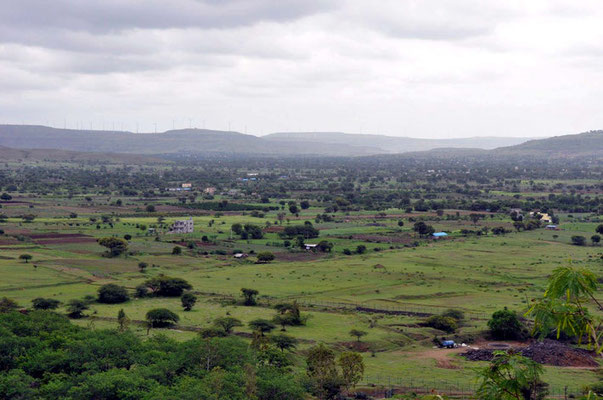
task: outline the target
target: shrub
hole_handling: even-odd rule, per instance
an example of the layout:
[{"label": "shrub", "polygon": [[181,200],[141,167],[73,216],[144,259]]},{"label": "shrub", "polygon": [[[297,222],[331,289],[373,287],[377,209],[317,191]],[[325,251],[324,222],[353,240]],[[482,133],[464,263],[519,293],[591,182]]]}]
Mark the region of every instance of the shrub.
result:
[{"label": "shrub", "polygon": [[179,246],[175,246],[172,250],[172,255],[178,255],[182,254],[182,248]]},{"label": "shrub", "polygon": [[456,319],[450,317],[439,315],[435,315],[430,317],[425,321],[424,325],[436,329],[444,331],[448,333],[452,333],[455,332],[458,326]]},{"label": "shrub", "polygon": [[55,299],[43,298],[36,298],[32,300],[32,305],[34,309],[39,310],[52,310],[56,309],[60,305],[60,301]]},{"label": "shrub", "polygon": [[578,246],[584,246],[586,243],[586,238],[583,236],[577,235],[575,235],[571,237],[572,244]]},{"label": "shrub", "polygon": [[125,302],[129,300],[129,296],[127,291],[124,287],[113,284],[108,284],[101,286],[98,291],[98,302],[108,304],[116,304]]},{"label": "shrub", "polygon": [[458,321],[462,321],[464,319],[464,315],[463,311],[454,309],[449,309],[445,311],[444,311],[441,315],[445,317],[449,317],[454,319]]},{"label": "shrub", "polygon": [[365,245],[358,245],[356,249],[356,251],[358,254],[362,254],[366,252],[367,249]]},{"label": "shrub", "polygon": [[257,259],[258,263],[267,263],[274,260],[275,258],[274,254],[270,252],[260,252],[259,254],[258,252]]},{"label": "shrub", "polygon": [[168,309],[162,308],[157,309],[153,309],[147,312],[146,317],[147,321],[151,327],[166,327],[176,323],[179,321],[179,316]]},{"label": "shrub", "polygon": [[524,339],[526,335],[525,329],[518,317],[516,312],[508,310],[506,306],[503,310],[496,311],[488,322],[490,333],[493,338],[499,340],[513,340]]},{"label": "shrub", "polygon": [[203,328],[199,333],[199,335],[203,338],[223,337],[227,336],[227,334],[224,330],[219,327],[215,326],[210,326],[212,327]]}]

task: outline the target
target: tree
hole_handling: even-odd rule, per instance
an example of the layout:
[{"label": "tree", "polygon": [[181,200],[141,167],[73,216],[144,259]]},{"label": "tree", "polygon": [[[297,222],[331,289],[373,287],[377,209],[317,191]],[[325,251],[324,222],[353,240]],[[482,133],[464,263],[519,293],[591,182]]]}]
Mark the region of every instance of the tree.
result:
[{"label": "tree", "polygon": [[181,302],[182,306],[184,309],[184,311],[190,311],[197,301],[197,297],[194,294],[190,293],[184,293],[181,297]]},{"label": "tree", "polygon": [[146,314],[146,320],[150,327],[167,327],[173,325],[179,321],[179,316],[173,312],[167,309],[163,308],[158,308],[150,310]]},{"label": "tree", "polygon": [[306,361],[307,366],[306,371],[312,385],[313,394],[320,399],[332,399],[339,394],[343,382],[338,373],[335,358],[335,353],[323,344],[320,344],[309,349],[307,354]]},{"label": "tree", "polygon": [[593,246],[598,244],[601,240],[601,236],[597,235],[593,235],[592,237],[591,235],[591,241],[593,245]]},{"label": "tree", "polygon": [[355,387],[362,378],[364,374],[365,367],[362,356],[356,352],[343,352],[338,359],[338,364],[341,369],[342,374],[341,374],[344,386],[348,389]]},{"label": "tree", "polygon": [[154,205],[147,205],[146,207],[146,211],[150,213],[152,213],[156,211],[156,209]]},{"label": "tree", "polygon": [[603,224],[599,224],[596,228],[596,233],[598,233],[602,235],[603,235]]},{"label": "tree", "polygon": [[300,203],[300,207],[305,210],[306,208],[307,210],[310,206],[310,203],[306,200],[302,200]]},{"label": "tree", "polygon": [[47,298],[43,298],[39,297],[32,300],[32,307],[37,310],[54,310],[58,308],[61,303],[59,300]]},{"label": "tree", "polygon": [[262,252],[258,253],[257,258],[257,262],[260,263],[269,263],[269,262],[274,260],[275,258],[274,254],[266,251],[267,252]]},{"label": "tree", "polygon": [[292,318],[288,315],[280,315],[280,314],[275,316],[272,320],[273,323],[281,326],[281,331],[286,331],[286,326],[290,326],[294,324],[293,323]]},{"label": "tree", "polygon": [[291,214],[296,214],[300,211],[299,210],[296,204],[292,204],[289,206],[289,210]]},{"label": "tree", "polygon": [[24,260],[26,264],[27,263],[33,258],[32,255],[28,254],[21,254],[19,257],[19,259]]},{"label": "tree", "polygon": [[251,321],[250,321],[248,325],[253,330],[259,332],[263,337],[265,333],[268,333],[274,329],[275,329],[275,325],[271,322],[269,320],[263,319],[256,319]]},{"label": "tree", "polygon": [[111,257],[118,256],[127,251],[128,247],[128,242],[124,239],[112,237],[106,237],[98,239],[98,243],[102,246],[107,248]]},{"label": "tree", "polygon": [[480,221],[479,220],[484,218],[486,216],[483,214],[470,213],[469,217],[473,223],[474,224],[478,224],[476,223]]},{"label": "tree", "polygon": [[542,298],[534,302],[527,314],[534,316],[534,331],[544,337],[555,331],[558,339],[562,333],[572,337],[577,337],[580,344],[583,337],[587,337],[589,347],[593,348],[599,354],[603,353],[601,318],[590,313],[587,306],[590,302],[595,305],[599,311],[603,311],[603,305],[595,298],[598,288],[598,280],[596,275],[588,269],[579,269],[570,266],[556,268],[550,277],[547,289]]},{"label": "tree", "polygon": [[270,337],[271,342],[278,348],[283,352],[287,350],[291,351],[296,348],[298,341],[296,338],[283,334],[277,334],[279,335],[274,335]]},{"label": "tree", "polygon": [[417,232],[420,236],[427,236],[433,234],[436,230],[430,225],[425,224],[423,221],[420,221],[415,223],[413,227],[413,231]]},{"label": "tree", "polygon": [[161,276],[148,279],[145,284],[152,292],[155,296],[177,297],[181,296],[184,290],[191,290],[193,287],[185,280],[181,278],[174,278],[166,276]]},{"label": "tree", "polygon": [[323,240],[324,241],[320,241],[317,245],[318,250],[322,252],[331,252],[331,251],[333,247],[333,243]]},{"label": "tree", "polygon": [[127,291],[125,287],[114,284],[105,284],[99,288],[98,293],[98,302],[108,304],[116,304],[125,302],[129,300],[129,296]]},{"label": "tree", "polygon": [[232,333],[233,328],[243,326],[242,322],[238,319],[233,317],[221,317],[223,318],[218,318],[214,321],[214,325],[222,329],[228,335]]},{"label": "tree", "polygon": [[548,385],[542,382],[540,378],[543,372],[543,367],[534,361],[515,353],[499,351],[495,351],[493,360],[491,361],[490,365],[481,370],[478,375],[480,382],[477,392],[479,398],[485,400],[540,400],[545,398],[548,393]]},{"label": "tree", "polygon": [[583,236],[579,235],[575,235],[571,237],[572,244],[578,246],[584,246],[586,243],[586,238]]},{"label": "tree", "polygon": [[118,331],[123,332],[127,330],[130,321],[129,319],[126,315],[123,309],[120,309],[118,313],[117,319],[118,323]]},{"label": "tree", "polygon": [[397,223],[397,224],[399,227],[403,227],[404,226],[404,222],[401,220],[400,219]]},{"label": "tree", "polygon": [[0,195],[0,199],[4,201],[8,201],[12,200],[12,196],[7,193],[2,193],[2,195]]},{"label": "tree", "polygon": [[358,245],[356,248],[356,253],[360,254],[364,254],[365,253],[367,249],[365,245]]},{"label": "tree", "polygon": [[148,264],[146,262],[139,262],[138,265],[139,271],[143,274],[148,266]]},{"label": "tree", "polygon": [[493,338],[499,340],[511,340],[522,339],[525,335],[525,329],[518,317],[516,312],[507,309],[505,306],[504,309],[494,312],[491,318],[488,322],[490,333]]},{"label": "tree", "polygon": [[182,253],[182,248],[180,246],[177,246],[173,247],[172,251],[172,255],[181,255]]},{"label": "tree", "polygon": [[358,342],[360,342],[360,338],[366,336],[367,334],[367,332],[359,330],[353,329],[349,332],[350,336],[356,337]]},{"label": "tree", "polygon": [[241,224],[239,223],[234,223],[236,224],[232,224],[231,228],[232,232],[236,234],[237,235],[241,235],[242,231],[243,233],[243,228]]},{"label": "tree", "polygon": [[89,309],[87,302],[79,299],[73,299],[68,302],[67,307],[68,316],[74,319],[78,319],[83,317],[83,312]]},{"label": "tree", "polygon": [[525,229],[525,226],[523,222],[519,221],[515,221],[513,224],[513,225],[517,232],[522,231],[520,230]]},{"label": "tree", "polygon": [[242,288],[241,291],[244,298],[244,305],[247,306],[254,306],[257,304],[256,297],[259,293],[257,290],[253,289],[246,288]]}]

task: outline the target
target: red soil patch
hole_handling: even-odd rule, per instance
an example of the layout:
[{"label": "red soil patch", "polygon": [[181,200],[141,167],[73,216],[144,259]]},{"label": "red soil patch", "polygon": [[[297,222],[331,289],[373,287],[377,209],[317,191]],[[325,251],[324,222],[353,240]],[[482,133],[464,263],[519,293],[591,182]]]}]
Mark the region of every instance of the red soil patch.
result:
[{"label": "red soil patch", "polygon": [[[593,352],[573,347],[561,342],[546,339],[543,341],[533,341],[524,347],[511,347],[521,354],[541,364],[551,365],[565,367],[585,367],[596,368],[600,366],[595,358]],[[470,350],[460,355],[472,361],[490,361],[493,357],[493,351],[498,349],[486,348],[475,350]]]},{"label": "red soil patch", "polygon": [[349,342],[339,342],[338,344],[346,348],[347,349],[358,352],[368,352],[372,349],[369,343],[355,341],[351,341]]},{"label": "red soil patch", "polygon": [[64,244],[85,243],[89,243],[96,242],[95,238],[87,235],[79,234],[72,234],[50,233],[46,233],[42,234],[37,234],[29,235],[36,243],[41,244]]},{"label": "red soil patch", "polygon": [[285,227],[281,226],[274,225],[263,229],[265,233],[276,233],[284,231]]},{"label": "red soil patch", "polygon": [[290,262],[297,261],[311,261],[319,259],[324,257],[324,253],[319,253],[308,251],[309,252],[304,252],[288,253],[290,252],[275,253],[276,259],[280,261],[286,261]]},{"label": "red soil patch", "polygon": [[351,237],[352,239],[357,240],[374,243],[390,243],[405,244],[409,244],[415,241],[416,239],[407,234],[394,236],[378,235],[360,234],[355,235],[340,235],[335,237],[342,238],[346,239]]}]

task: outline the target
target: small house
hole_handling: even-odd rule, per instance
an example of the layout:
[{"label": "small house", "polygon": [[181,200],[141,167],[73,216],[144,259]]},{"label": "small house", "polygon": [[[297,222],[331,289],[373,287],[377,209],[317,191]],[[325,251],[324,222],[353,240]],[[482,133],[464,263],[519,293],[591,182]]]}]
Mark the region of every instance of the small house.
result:
[{"label": "small house", "polygon": [[244,253],[235,253],[233,257],[237,259],[243,259],[248,257],[248,254]]},{"label": "small house", "polygon": [[449,235],[445,232],[436,232],[432,234],[433,237],[437,239],[438,238],[443,238],[448,236]]},{"label": "small house", "polygon": [[559,227],[556,225],[546,225],[545,229],[550,230],[559,230]]},{"label": "small house", "polygon": [[314,250],[316,249],[318,245],[316,244],[304,244],[305,251],[306,250]]}]

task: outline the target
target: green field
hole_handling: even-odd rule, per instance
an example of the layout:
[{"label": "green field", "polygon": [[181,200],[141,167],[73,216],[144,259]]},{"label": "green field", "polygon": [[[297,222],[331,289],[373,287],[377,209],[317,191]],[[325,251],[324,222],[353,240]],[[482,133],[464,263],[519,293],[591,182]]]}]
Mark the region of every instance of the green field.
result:
[{"label": "green field", "polygon": [[[93,304],[86,317],[75,323],[94,328],[114,328],[116,314],[122,307],[132,321],[142,321],[150,308],[164,307],[179,313],[181,329],[152,329],[151,335],[164,334],[183,341],[197,334],[191,330],[210,326],[215,318],[229,315],[239,319],[246,325],[236,330],[241,334],[252,333],[246,324],[257,317],[269,319],[276,314],[270,306],[282,301],[299,301],[308,320],[305,326],[286,328],[289,334],[301,340],[298,353],[319,341],[343,350],[354,339],[348,334],[352,328],[368,332],[362,340],[372,350],[363,353],[366,366],[365,381],[369,383],[390,381],[431,379],[425,384],[469,386],[474,384],[472,369],[479,365],[452,354],[443,368],[435,358],[421,356],[432,349],[432,338],[446,333],[420,326],[424,315],[393,315],[355,311],[356,306],[387,310],[406,310],[431,314],[451,308],[463,310],[469,318],[453,336],[460,341],[471,341],[482,334],[491,313],[506,306],[523,314],[532,298],[542,296],[548,276],[555,267],[570,264],[587,267],[600,275],[603,271],[601,246],[571,246],[571,235],[591,236],[597,222],[575,222],[573,218],[564,218],[559,231],[538,230],[507,233],[503,235],[463,235],[460,230],[511,225],[511,221],[499,215],[474,223],[465,219],[449,220],[425,213],[408,215],[388,209],[385,217],[363,212],[347,213],[333,222],[314,223],[321,232],[319,240],[327,240],[335,244],[332,253],[318,253],[286,249],[277,233],[268,233],[260,240],[242,240],[232,236],[230,227],[233,223],[278,224],[276,210],[261,218],[238,214],[194,216],[195,233],[185,235],[149,234],[146,229],[158,224],[157,218],[149,216],[122,216],[107,223],[90,221],[89,216],[98,218],[110,209],[97,206],[86,209],[79,201],[63,199],[61,213],[78,212],[75,218],[60,217],[50,203],[57,200],[24,198],[27,203],[34,203],[41,215],[31,224],[12,216],[2,227],[6,234],[0,238],[0,296],[10,297],[26,307],[35,296],[55,298],[63,302],[88,295],[95,295],[101,284],[114,283],[133,289],[151,277],[163,274],[186,279],[201,298],[192,311],[183,312],[178,298],[143,298],[116,305]],[[545,378],[555,388],[568,384],[575,389],[597,379],[594,370],[547,367]],[[104,250],[93,239],[130,234],[130,255],[111,258],[103,255]],[[419,238],[412,230],[409,218],[424,218],[437,229],[449,232],[449,237],[441,241]],[[247,307],[234,303],[244,286],[259,290],[260,306]],[[277,258],[269,264],[256,264],[253,254],[267,250],[273,252]],[[289,225],[310,221],[317,211],[310,209],[291,219]],[[342,249],[355,249],[360,243],[367,247],[367,253],[345,256]],[[252,254],[246,260],[236,260],[231,256],[235,250]],[[131,329],[143,336],[148,333],[143,325],[133,322]],[[60,234],[81,234],[84,241],[72,240]],[[24,252],[34,257],[28,264],[18,259]],[[171,255],[175,244],[183,247],[183,255]],[[138,269],[139,261],[150,265],[143,274]],[[16,207],[3,209],[9,215],[17,215]],[[178,217],[168,215],[164,223],[169,224]],[[192,250],[184,246],[190,241],[197,242]],[[51,234],[52,238],[35,238],[40,234]],[[400,219],[406,223],[401,228],[396,224]],[[125,205],[134,202],[124,198]]]}]

